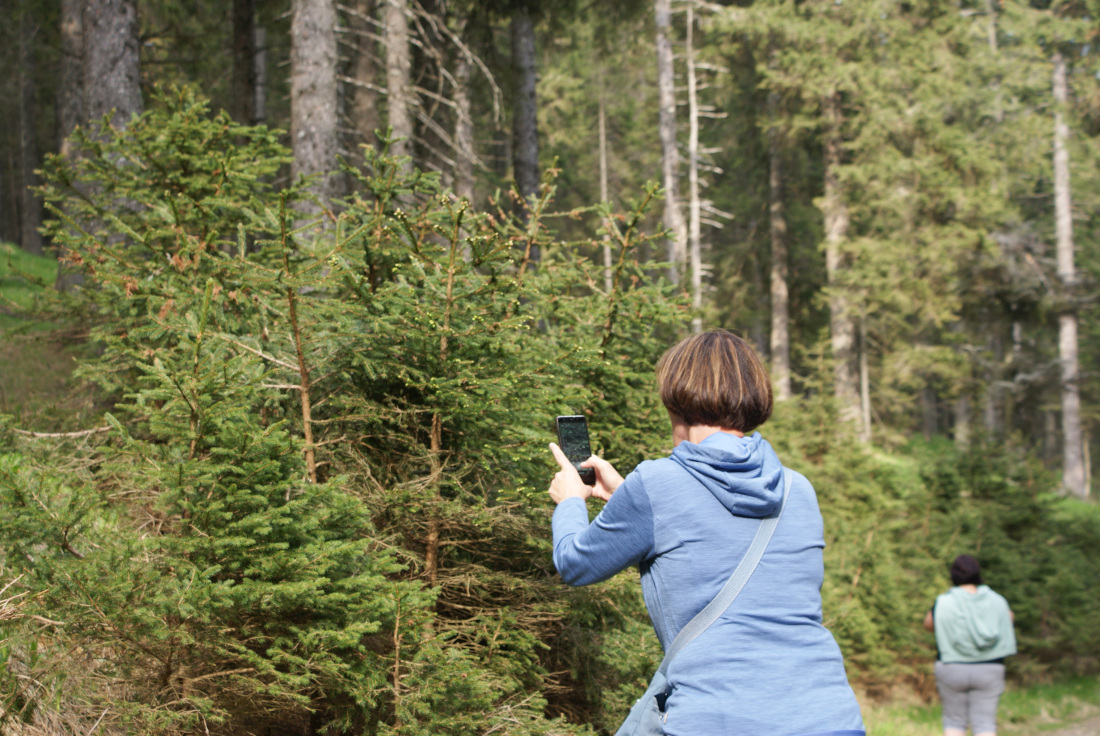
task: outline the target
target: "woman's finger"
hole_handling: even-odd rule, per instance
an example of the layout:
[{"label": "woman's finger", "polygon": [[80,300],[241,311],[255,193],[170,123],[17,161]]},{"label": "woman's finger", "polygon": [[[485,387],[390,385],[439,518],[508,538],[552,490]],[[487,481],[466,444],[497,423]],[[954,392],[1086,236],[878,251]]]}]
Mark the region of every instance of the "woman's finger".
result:
[{"label": "woman's finger", "polygon": [[581,463],[581,467],[594,468],[602,468],[611,465],[607,461],[597,456],[593,455]]},{"label": "woman's finger", "polygon": [[559,464],[564,472],[571,470],[576,474],[576,470],[567,457],[557,444],[553,443],[550,443],[549,447],[555,459]]}]

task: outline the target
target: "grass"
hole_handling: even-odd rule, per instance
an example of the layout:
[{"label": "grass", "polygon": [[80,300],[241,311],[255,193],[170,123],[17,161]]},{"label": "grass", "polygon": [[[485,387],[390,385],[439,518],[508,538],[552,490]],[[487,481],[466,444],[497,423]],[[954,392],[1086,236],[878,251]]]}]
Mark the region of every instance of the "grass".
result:
[{"label": "grass", "polygon": [[15,425],[48,431],[65,429],[82,421],[89,405],[90,397],[71,391],[70,378],[75,365],[73,346],[67,345],[57,329],[58,325],[36,320],[26,312],[34,306],[36,297],[51,289],[57,275],[57,262],[52,256],[34,256],[9,243],[0,243],[0,414],[10,414]]},{"label": "grass", "polygon": [[53,284],[57,274],[57,260],[50,256],[34,256],[9,243],[0,243],[0,330],[22,325],[26,322],[18,313],[32,306],[36,296]]},{"label": "grass", "polygon": [[[1100,677],[1082,677],[1056,683],[1019,687],[1011,686],[1002,698],[998,711],[998,732],[1010,736],[1040,736],[1053,733],[1087,719],[1100,716]],[[863,706],[863,714],[869,736],[940,736],[942,732],[940,705],[936,703],[928,705],[889,704]]]}]

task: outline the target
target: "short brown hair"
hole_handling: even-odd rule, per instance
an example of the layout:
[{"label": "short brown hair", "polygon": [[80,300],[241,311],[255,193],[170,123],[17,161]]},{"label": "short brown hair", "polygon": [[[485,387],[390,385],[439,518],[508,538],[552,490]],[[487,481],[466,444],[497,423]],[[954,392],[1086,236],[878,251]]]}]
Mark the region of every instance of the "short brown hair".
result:
[{"label": "short brown hair", "polygon": [[761,425],[770,417],[773,401],[770,379],[761,359],[746,341],[725,330],[714,330],[686,338],[667,350],[658,361],[656,370],[661,400],[667,409],[689,425],[710,425],[748,433]]}]

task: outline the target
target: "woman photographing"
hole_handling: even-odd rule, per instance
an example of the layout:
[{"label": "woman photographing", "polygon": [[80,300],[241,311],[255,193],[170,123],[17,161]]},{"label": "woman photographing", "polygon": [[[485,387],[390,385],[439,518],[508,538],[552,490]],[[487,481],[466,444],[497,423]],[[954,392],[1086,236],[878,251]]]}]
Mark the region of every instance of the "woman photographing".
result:
[{"label": "woman photographing", "polygon": [[[840,649],[822,622],[820,588],[823,581],[823,524],[814,489],[805,477],[783,467],[771,445],[755,430],[769,418],[772,407],[771,383],[760,359],[744,340],[720,330],[691,336],[668,350],[657,364],[658,391],[671,419],[673,452],[671,456],[641,463],[625,480],[608,462],[594,456],[581,465],[595,469],[597,485],[588,488],[556,444],[550,447],[561,467],[548,490],[557,507],[553,516],[554,562],[561,576],[571,586],[600,582],[633,565],[639,567],[644,598],[655,630],[667,654],[653,706],[639,702],[659,719],[659,731],[625,727],[620,733],[662,733],[672,736],[864,736],[859,707],[847,680]],[[716,598],[725,604],[734,581],[740,586],[729,605],[700,625]],[[585,501],[592,494],[608,502],[591,524]],[[690,621],[692,638],[684,645],[677,637]]]}]

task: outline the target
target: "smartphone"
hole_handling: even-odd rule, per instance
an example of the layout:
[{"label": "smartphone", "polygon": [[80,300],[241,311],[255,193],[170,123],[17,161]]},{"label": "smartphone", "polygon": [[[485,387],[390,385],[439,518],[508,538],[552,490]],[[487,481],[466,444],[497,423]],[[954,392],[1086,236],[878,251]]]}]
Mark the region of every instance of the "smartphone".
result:
[{"label": "smartphone", "polygon": [[580,463],[588,459],[592,454],[590,444],[586,417],[582,415],[557,416],[556,421],[559,446],[578,472],[583,482],[587,485],[595,485],[596,478],[594,469],[581,467]]}]

